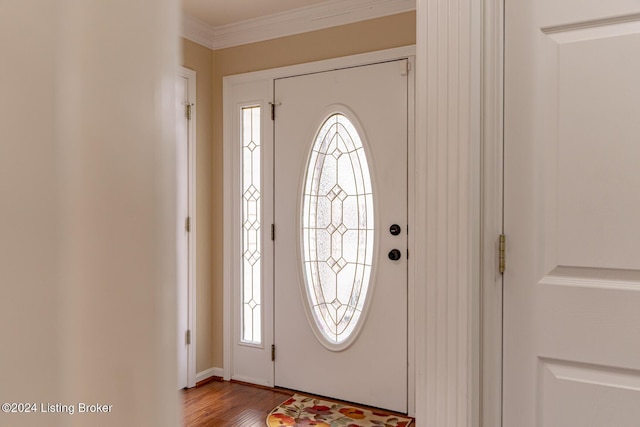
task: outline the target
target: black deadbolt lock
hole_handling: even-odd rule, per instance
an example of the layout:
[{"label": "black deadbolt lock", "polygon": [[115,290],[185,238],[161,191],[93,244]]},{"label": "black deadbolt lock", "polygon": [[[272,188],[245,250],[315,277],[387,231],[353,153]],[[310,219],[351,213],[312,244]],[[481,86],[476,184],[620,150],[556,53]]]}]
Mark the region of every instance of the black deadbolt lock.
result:
[{"label": "black deadbolt lock", "polygon": [[388,258],[393,261],[396,261],[400,259],[401,258],[401,254],[400,250],[396,249],[392,249],[388,254]]},{"label": "black deadbolt lock", "polygon": [[394,224],[390,226],[389,230],[391,235],[397,236],[398,235],[401,233],[401,228],[398,224]]}]

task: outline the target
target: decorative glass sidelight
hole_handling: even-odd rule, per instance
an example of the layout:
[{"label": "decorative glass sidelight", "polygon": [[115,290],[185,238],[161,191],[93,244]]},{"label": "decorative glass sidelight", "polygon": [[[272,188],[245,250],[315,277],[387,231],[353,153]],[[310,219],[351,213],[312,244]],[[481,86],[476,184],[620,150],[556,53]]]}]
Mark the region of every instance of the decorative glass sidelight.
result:
[{"label": "decorative glass sidelight", "polygon": [[322,124],[315,138],[306,171],[303,199],[302,242],[306,292],[317,328],[330,347],[345,345],[350,336],[356,332],[366,304],[371,273],[374,238],[374,214],[371,178],[367,160],[361,138],[351,120],[342,113],[334,113]]},{"label": "decorative glass sidelight", "polygon": [[260,345],[262,341],[261,268],[261,178],[260,111],[260,106],[242,108],[241,120],[242,138],[241,167],[242,215],[242,260],[241,277],[242,307],[241,313],[242,323],[241,341],[245,343]]}]

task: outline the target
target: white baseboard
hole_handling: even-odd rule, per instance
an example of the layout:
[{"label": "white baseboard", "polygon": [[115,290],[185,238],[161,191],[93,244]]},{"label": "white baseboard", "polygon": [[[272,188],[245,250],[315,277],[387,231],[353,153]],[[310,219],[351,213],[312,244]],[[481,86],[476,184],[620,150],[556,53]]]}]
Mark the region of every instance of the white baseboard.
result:
[{"label": "white baseboard", "polygon": [[[213,367],[197,373],[196,376],[196,383],[206,380],[212,377],[224,378],[224,370],[221,368]],[[250,377],[240,376],[235,376],[231,379],[238,381],[270,387],[274,386],[267,381]]]},{"label": "white baseboard", "polygon": [[264,380],[250,377],[242,376],[237,376],[237,375],[232,377],[232,380],[238,381],[246,383],[259,385],[269,387],[273,387],[273,384],[269,383],[269,381]]},{"label": "white baseboard", "polygon": [[214,367],[197,373],[196,376],[196,383],[207,379],[213,377],[223,377],[224,375],[224,370],[221,368]]}]

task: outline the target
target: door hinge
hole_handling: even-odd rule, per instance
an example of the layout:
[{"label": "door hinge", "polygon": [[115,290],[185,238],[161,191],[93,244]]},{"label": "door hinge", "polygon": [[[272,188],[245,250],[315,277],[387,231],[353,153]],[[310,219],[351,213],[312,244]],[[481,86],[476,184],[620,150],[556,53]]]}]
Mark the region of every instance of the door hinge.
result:
[{"label": "door hinge", "polygon": [[271,349],[271,360],[274,361],[275,361],[275,346],[276,345],[272,344]]},{"label": "door hinge", "polygon": [[274,241],[275,239],[275,224],[271,224],[271,240]]},{"label": "door hinge", "polygon": [[187,217],[185,221],[185,227],[187,232],[190,232],[191,230],[191,218],[189,217]]},{"label": "door hinge", "polygon": [[187,120],[191,120],[192,116],[192,104],[186,104],[185,107],[185,113]]},{"label": "door hinge", "polygon": [[504,273],[506,266],[505,258],[506,246],[506,237],[503,233],[499,237],[499,271],[501,274]]},{"label": "door hinge", "polygon": [[269,102],[271,109],[271,120],[275,121],[275,107],[281,105],[281,103]]},{"label": "door hinge", "polygon": [[191,331],[190,329],[186,331],[185,338],[186,345],[190,345],[191,343]]},{"label": "door hinge", "polygon": [[404,66],[402,70],[401,75],[404,76],[408,75],[411,69],[411,64],[408,59],[404,61]]}]

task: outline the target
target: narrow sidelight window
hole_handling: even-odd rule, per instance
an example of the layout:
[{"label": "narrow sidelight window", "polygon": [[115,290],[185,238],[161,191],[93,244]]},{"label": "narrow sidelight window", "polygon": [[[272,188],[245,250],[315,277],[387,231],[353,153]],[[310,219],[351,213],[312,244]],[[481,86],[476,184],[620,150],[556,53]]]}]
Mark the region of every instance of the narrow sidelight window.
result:
[{"label": "narrow sidelight window", "polygon": [[242,213],[242,266],[241,270],[242,296],[242,330],[241,342],[258,345],[262,344],[262,312],[261,297],[262,293],[261,278],[261,253],[262,249],[261,234],[261,160],[260,129],[260,106],[244,107],[241,114],[242,138],[241,167]]}]

